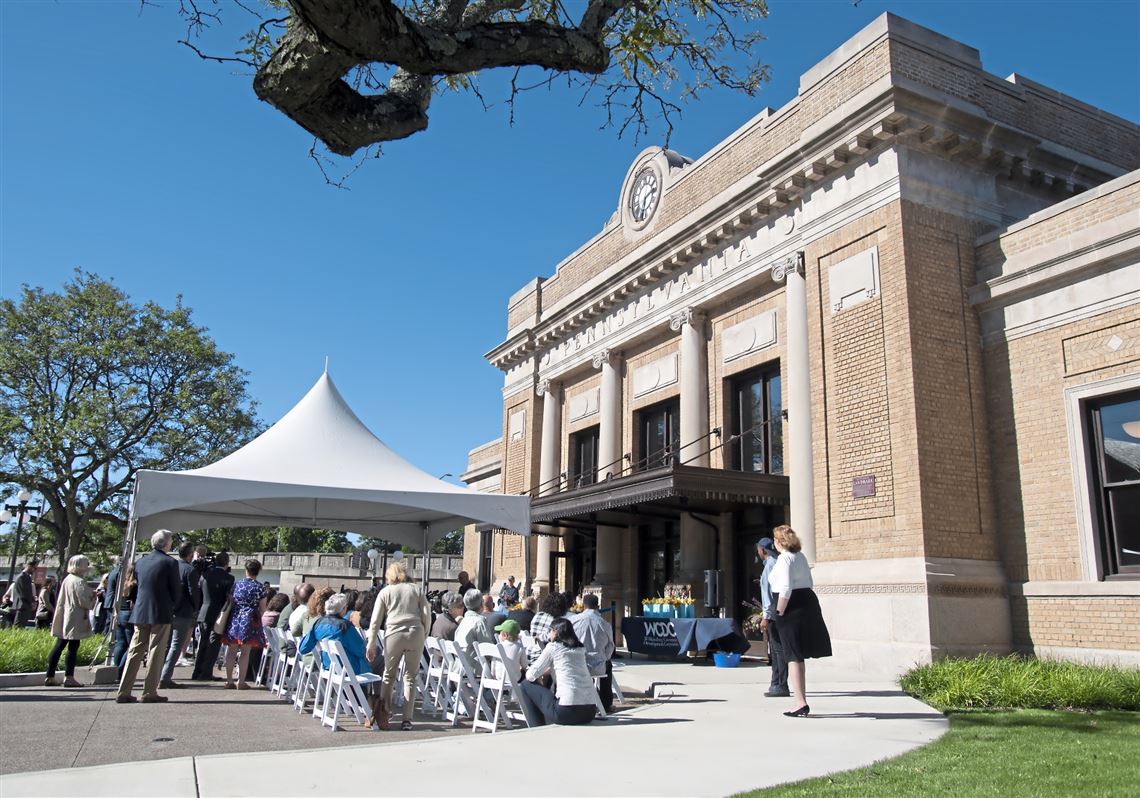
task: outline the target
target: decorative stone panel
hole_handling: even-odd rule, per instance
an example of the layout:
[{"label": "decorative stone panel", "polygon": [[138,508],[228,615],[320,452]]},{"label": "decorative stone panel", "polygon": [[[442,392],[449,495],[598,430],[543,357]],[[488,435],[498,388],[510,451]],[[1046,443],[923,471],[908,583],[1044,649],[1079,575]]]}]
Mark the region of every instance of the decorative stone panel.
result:
[{"label": "decorative stone panel", "polygon": [[879,278],[878,261],[878,249],[877,246],[850,257],[833,265],[829,270],[829,295],[833,314],[854,307],[880,294],[881,290]]},{"label": "decorative stone panel", "polygon": [[722,349],[724,362],[730,362],[773,345],[777,342],[776,312],[772,310],[725,329],[722,334]]},{"label": "decorative stone panel", "polygon": [[600,400],[600,388],[595,388],[579,394],[571,398],[568,405],[568,421],[573,422],[593,415],[598,413]]},{"label": "decorative stone panel", "polygon": [[677,354],[672,354],[638,368],[633,372],[632,383],[634,398],[640,397],[659,389],[677,383],[679,376],[679,362]]}]

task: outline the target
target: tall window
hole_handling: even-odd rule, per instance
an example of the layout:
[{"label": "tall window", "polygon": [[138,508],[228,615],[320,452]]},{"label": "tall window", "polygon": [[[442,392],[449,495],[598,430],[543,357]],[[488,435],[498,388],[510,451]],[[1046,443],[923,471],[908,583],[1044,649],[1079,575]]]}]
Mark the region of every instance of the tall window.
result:
[{"label": "tall window", "polygon": [[1089,406],[1090,447],[1094,464],[1095,497],[1099,531],[1099,545],[1105,575],[1140,574],[1140,390],[1104,398]]},{"label": "tall window", "polygon": [[679,401],[675,399],[642,410],[637,413],[638,447],[637,467],[643,471],[672,464],[680,446],[679,427]]},{"label": "tall window", "polygon": [[733,438],[730,448],[732,469],[751,472],[783,474],[783,462],[781,378],[778,369],[763,369],[740,376],[731,383],[731,431]]},{"label": "tall window", "polygon": [[576,489],[595,482],[598,465],[597,457],[599,434],[599,427],[595,426],[588,429],[573,433],[570,437],[569,489]]}]

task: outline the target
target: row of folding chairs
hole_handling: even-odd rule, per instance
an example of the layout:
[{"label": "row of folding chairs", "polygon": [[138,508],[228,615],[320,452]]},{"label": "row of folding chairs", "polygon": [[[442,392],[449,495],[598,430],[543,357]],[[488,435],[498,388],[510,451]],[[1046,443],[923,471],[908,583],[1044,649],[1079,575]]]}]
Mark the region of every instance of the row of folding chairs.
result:
[{"label": "row of folding chairs", "polygon": [[[444,718],[454,726],[469,720],[473,732],[483,729],[495,733],[501,728],[514,729],[516,724],[527,725],[519,696],[521,675],[517,663],[508,658],[500,643],[477,643],[478,665],[453,641],[427,637],[416,677],[416,692],[423,714]],[[266,628],[267,644],[255,682],[293,704],[296,711],[303,713],[311,701],[313,717],[335,732],[342,717],[350,717],[362,724],[369,723],[370,713],[365,691],[378,688],[381,677],[372,673],[356,673],[341,643],[335,640],[320,641],[308,668],[294,646],[292,654],[287,644],[293,638],[281,629]],[[392,701],[399,707],[403,701],[403,690],[395,689]],[[599,697],[595,694],[598,713],[603,719],[606,714]],[[402,662],[395,684],[402,684],[404,676]],[[615,697],[624,702],[615,678]],[[383,654],[383,634],[378,636],[378,646]]]}]

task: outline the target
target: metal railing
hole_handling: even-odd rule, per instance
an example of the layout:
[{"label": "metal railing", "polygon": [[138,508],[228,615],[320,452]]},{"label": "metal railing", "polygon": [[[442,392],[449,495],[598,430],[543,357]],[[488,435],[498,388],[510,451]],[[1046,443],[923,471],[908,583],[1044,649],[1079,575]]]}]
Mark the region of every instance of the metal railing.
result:
[{"label": "metal railing", "polygon": [[[521,493],[534,498],[574,490],[659,467],[672,466],[679,453],[684,453],[684,460],[677,460],[677,465],[684,465],[697,458],[738,442],[751,434],[758,444],[764,441],[759,432],[780,419],[769,419],[725,438],[720,427],[713,428],[707,433],[686,444],[666,445],[649,453],[635,461],[630,453],[624,453],[612,462],[597,466],[594,470],[595,477],[587,483],[583,472],[572,476],[565,471]],[[704,447],[692,450],[703,443]],[[723,470],[739,470],[732,467]],[[548,490],[552,486],[557,486],[555,490]]]}]

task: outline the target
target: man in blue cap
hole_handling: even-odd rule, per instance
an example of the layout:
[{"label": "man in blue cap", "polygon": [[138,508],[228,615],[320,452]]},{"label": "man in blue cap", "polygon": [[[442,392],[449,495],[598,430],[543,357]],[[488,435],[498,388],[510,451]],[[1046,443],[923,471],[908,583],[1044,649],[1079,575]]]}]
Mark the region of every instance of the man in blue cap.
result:
[{"label": "man in blue cap", "polygon": [[767,635],[771,675],[770,688],[763,694],[767,697],[786,697],[790,694],[787,682],[788,668],[773,620],[776,612],[776,602],[771,592],[769,578],[779,554],[771,537],[763,537],[757,543],[757,552],[763,563],[763,570],[760,581],[761,602],[763,609],[764,617],[761,623],[761,631]]}]

